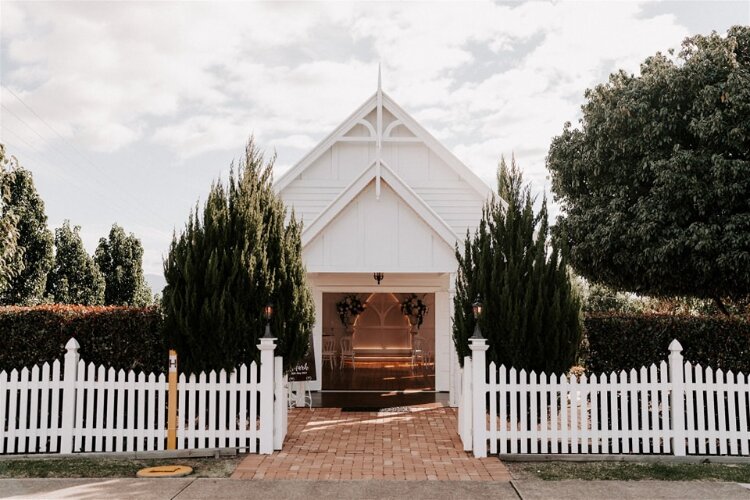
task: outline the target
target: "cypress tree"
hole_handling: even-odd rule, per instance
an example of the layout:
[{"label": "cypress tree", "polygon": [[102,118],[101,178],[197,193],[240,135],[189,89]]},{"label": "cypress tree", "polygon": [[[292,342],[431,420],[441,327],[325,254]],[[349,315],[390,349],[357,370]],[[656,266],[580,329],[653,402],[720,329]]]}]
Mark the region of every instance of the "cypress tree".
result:
[{"label": "cypress tree", "polygon": [[97,247],[94,258],[105,279],[105,305],[145,306],[152,300],[151,292],[145,281],[142,265],[143,249],[140,241],[133,234],[127,235],[122,227],[114,223],[107,238],[101,238]]},{"label": "cypress tree", "polygon": [[0,143],[0,298],[9,285],[11,278],[20,271],[22,264],[22,250],[18,245],[17,215],[10,205],[10,190],[5,181],[10,172],[6,169],[11,162],[6,158],[4,145]]},{"label": "cypress tree", "polygon": [[462,253],[457,247],[456,255],[459,265],[456,283],[454,326],[454,341],[461,361],[469,354],[468,339],[473,333],[475,322],[472,312],[472,304],[478,296],[484,305],[479,325],[490,347],[487,353],[487,360],[521,369],[550,373],[567,370],[575,361],[581,337],[580,300],[571,283],[567,266],[567,249],[556,241],[550,239],[546,198],[539,212],[535,213],[529,187],[524,185],[522,176],[513,159],[509,168],[502,158],[498,172],[498,198],[493,197],[484,207],[481,221],[474,235],[467,234]]},{"label": "cypress tree", "polygon": [[47,284],[47,292],[51,300],[56,303],[67,304],[94,305],[102,305],[104,301],[104,294],[105,284],[104,279],[94,259],[87,254],[80,236],[80,226],[71,227],[69,221],[65,220],[61,227],[55,230],[55,249],[54,264],[49,274]]},{"label": "cypress tree", "polygon": [[192,372],[213,369],[227,369],[259,359],[257,344],[265,326],[262,310],[268,302],[275,307],[271,327],[273,335],[278,338],[276,354],[284,357],[285,364],[295,363],[303,357],[307,348],[308,336],[314,320],[314,308],[301,255],[301,227],[292,213],[287,222],[285,207],[272,188],[273,158],[266,162],[251,138],[248,143],[237,173],[233,169],[227,184],[217,182],[213,184],[202,211],[196,206],[182,232],[174,236],[164,267],[167,284],[163,293],[162,303],[165,316],[165,329],[171,345],[177,349],[181,367]]},{"label": "cypress tree", "polygon": [[53,257],[53,236],[47,225],[44,203],[35,188],[31,172],[19,165],[16,161],[12,161],[2,176],[2,184],[0,188],[6,195],[4,210],[13,214],[16,221],[14,225],[17,249],[19,250],[11,260],[12,275],[8,277],[4,291],[0,295],[0,304],[32,305],[41,302],[44,297],[47,275],[52,265]]}]

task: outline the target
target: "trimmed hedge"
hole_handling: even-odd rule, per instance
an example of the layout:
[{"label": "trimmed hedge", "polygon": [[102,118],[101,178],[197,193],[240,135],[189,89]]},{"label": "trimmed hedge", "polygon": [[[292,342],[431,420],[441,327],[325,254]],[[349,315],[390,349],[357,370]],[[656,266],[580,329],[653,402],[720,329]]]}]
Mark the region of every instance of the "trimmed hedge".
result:
[{"label": "trimmed hedge", "polygon": [[596,373],[635,369],[668,359],[668,345],[676,338],[682,345],[684,358],[688,361],[726,371],[750,373],[750,322],[743,318],[705,317],[645,314],[620,314],[592,313],[585,316],[584,327],[588,345],[585,350],[587,371]]},{"label": "trimmed hedge", "polygon": [[82,360],[118,369],[161,372],[166,370],[168,359],[168,351],[161,332],[161,315],[157,307],[138,308],[122,307],[96,307],[61,305],[46,305],[31,307],[0,307],[0,334],[2,341],[0,352],[0,369],[7,370],[29,367],[58,359],[62,362],[65,352],[65,345],[71,337],[75,337],[81,346],[79,352]]}]

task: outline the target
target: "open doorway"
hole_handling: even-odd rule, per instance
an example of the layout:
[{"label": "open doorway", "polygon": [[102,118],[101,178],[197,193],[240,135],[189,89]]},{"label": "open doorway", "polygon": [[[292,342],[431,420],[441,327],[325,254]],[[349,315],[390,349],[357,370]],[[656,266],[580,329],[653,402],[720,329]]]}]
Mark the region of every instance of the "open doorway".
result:
[{"label": "open doorway", "polygon": [[[427,310],[418,329],[411,326],[408,317],[401,311],[401,303],[413,294],[389,293],[348,294],[344,293],[324,293],[322,314],[323,342],[322,390],[327,391],[435,391],[435,367],[434,362],[435,342],[434,293],[418,294],[418,299],[427,306]],[[364,310],[348,325],[344,325],[336,305],[346,301],[347,297],[356,297],[364,306]]]}]

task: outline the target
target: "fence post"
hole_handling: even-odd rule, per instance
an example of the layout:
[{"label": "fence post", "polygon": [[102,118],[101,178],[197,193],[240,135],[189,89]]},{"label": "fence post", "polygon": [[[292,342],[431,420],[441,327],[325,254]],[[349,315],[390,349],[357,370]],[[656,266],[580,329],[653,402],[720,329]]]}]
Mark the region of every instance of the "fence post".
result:
[{"label": "fence post", "polygon": [[460,433],[463,441],[464,451],[472,451],[472,407],[473,403],[472,390],[472,385],[471,385],[473,373],[472,368],[472,360],[470,356],[465,356],[464,361],[464,366],[462,372],[462,391],[460,411],[462,413],[461,418],[461,426]]},{"label": "fence post", "polygon": [[177,387],[177,352],[174,350],[169,350],[168,386],[168,405],[167,403],[168,418],[167,450],[177,450],[176,432],[177,422],[177,398],[178,394]]},{"label": "fence post", "polygon": [[273,418],[274,450],[281,450],[282,448],[285,435],[285,431],[283,422],[284,418],[284,409],[287,404],[287,398],[284,397],[283,359],[280,355],[274,358],[274,413]]},{"label": "fence post", "polygon": [[65,347],[67,351],[64,358],[63,387],[62,406],[61,440],[60,451],[63,454],[67,454],[72,453],[73,449],[76,402],[77,371],[80,357],[78,351],[80,346],[75,338],[71,338],[67,343]]},{"label": "fence post", "polygon": [[672,448],[675,456],[686,456],[686,447],[685,445],[686,433],[684,417],[684,396],[685,392],[684,379],[684,363],[682,353],[682,346],[675,338],[669,346],[670,355],[668,359],[671,383],[671,395],[670,408],[672,427]]},{"label": "fence post", "polygon": [[486,376],[486,352],[489,347],[484,338],[470,338],[470,348],[472,352],[472,379],[471,383],[472,401],[472,443],[473,453],[476,458],[487,457],[487,443],[486,400],[487,387]]},{"label": "fence post", "polygon": [[272,454],[274,447],[274,364],[275,338],[261,338],[258,347],[261,353],[260,374],[260,405],[259,454]]}]

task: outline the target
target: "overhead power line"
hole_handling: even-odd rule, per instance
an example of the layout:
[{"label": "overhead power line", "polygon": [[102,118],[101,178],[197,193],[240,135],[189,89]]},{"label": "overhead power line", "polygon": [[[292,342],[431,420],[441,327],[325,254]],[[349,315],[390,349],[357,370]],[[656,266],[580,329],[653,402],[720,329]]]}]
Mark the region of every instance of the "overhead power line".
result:
[{"label": "overhead power line", "polygon": [[[117,186],[117,182],[112,177],[106,173],[106,170],[93,163],[91,159],[59,132],[17,94],[13,90],[2,84],[2,88],[10,94],[30,112],[37,119],[41,122],[65,144],[77,154],[91,169],[68,156],[64,151],[58,150],[61,155],[91,173],[91,177],[103,188],[115,191]],[[144,214],[150,217],[155,217],[163,223],[171,227],[173,224],[165,219],[162,214],[154,210],[148,209],[145,205],[144,201],[137,198],[131,193],[127,191],[120,191],[121,195],[129,199],[136,206],[122,205],[121,207],[124,211],[132,213],[132,209],[136,208]],[[54,143],[41,134],[27,122],[10,110],[4,105],[1,106],[9,112],[44,141]],[[104,197],[109,204],[113,202],[112,197]],[[103,176],[106,183],[101,182]]]}]

